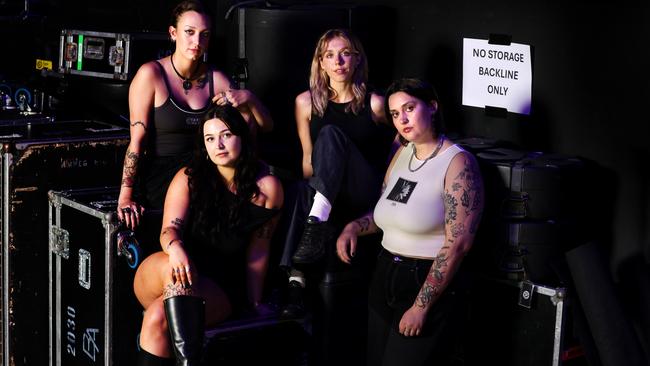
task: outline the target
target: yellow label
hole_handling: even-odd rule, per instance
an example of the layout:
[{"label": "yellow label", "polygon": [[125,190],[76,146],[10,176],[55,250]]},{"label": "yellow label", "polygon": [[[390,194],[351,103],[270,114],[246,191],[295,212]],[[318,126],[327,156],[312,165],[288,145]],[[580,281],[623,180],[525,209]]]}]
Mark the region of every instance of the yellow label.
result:
[{"label": "yellow label", "polygon": [[36,69],[39,70],[45,69],[50,70],[52,70],[52,61],[48,60],[46,60],[36,59]]}]

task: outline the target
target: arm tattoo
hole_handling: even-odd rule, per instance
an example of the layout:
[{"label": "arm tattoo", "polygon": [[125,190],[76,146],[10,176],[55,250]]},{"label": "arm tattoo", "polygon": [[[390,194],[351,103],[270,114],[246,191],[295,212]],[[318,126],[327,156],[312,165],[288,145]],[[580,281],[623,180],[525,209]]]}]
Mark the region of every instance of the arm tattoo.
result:
[{"label": "arm tattoo", "polygon": [[142,126],[142,128],[146,131],[147,128],[146,128],[145,124],[141,121],[135,121],[130,124],[131,127]]},{"label": "arm tattoo", "polygon": [[140,157],[138,153],[132,152],[129,150],[127,150],[124,163],[123,174],[122,185],[128,187],[133,187],[135,182],[139,158]]},{"label": "arm tattoo", "polygon": [[465,231],[465,228],[463,223],[452,224],[451,229],[452,237],[455,238],[456,238],[463,235]]},{"label": "arm tattoo", "polygon": [[445,267],[448,267],[446,252],[449,247],[444,246],[435,258],[425,283],[416,300],[416,306],[423,308],[434,301],[440,294],[442,290],[441,287],[445,277]]},{"label": "arm tattoo", "polygon": [[457,210],[458,203],[455,197],[450,194],[449,192],[445,191],[443,195],[444,202],[445,208],[445,224],[449,224],[457,218],[457,213],[456,208]]},{"label": "arm tattoo", "polygon": [[364,217],[360,218],[355,220],[355,221],[359,226],[361,229],[361,233],[368,231],[370,226],[370,219],[367,217]]},{"label": "arm tattoo", "polygon": [[[467,215],[475,211],[479,211],[470,224],[469,233],[475,233],[481,218],[482,196],[481,192],[482,188],[481,176],[476,164],[472,164],[471,160],[465,157],[463,170],[454,178],[455,182],[452,185],[452,190],[455,192],[462,190],[460,201],[461,205],[464,209]],[[456,213],[455,211],[457,203],[454,206],[454,219]]]},{"label": "arm tattoo", "polygon": [[184,226],[184,220],[183,220],[180,218],[176,218],[171,221],[171,223],[172,225],[177,226],[180,228],[183,228]]}]

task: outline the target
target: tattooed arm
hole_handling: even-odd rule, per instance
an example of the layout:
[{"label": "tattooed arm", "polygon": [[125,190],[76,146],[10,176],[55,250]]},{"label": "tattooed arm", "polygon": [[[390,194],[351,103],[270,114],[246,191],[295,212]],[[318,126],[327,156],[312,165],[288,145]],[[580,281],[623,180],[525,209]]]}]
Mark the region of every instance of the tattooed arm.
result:
[{"label": "tattooed arm", "polygon": [[[270,244],[280,215],[276,215],[251,234],[247,257],[247,284],[248,298],[251,304],[257,306],[262,299],[270,249]],[[258,180],[258,186],[261,194],[252,201],[256,204],[272,209],[281,209],[284,197],[280,181],[275,177],[268,175]]]},{"label": "tattooed arm", "polygon": [[[133,229],[137,226],[140,215],[142,212],[142,207],[133,201],[133,192],[142,155],[144,151],[145,144],[149,122],[149,116],[154,104],[155,91],[154,82],[158,76],[158,72],[155,65],[148,63],[140,68],[136,74],[129,88],[130,132],[130,141],[125,155],[118,205],[118,217],[125,222],[127,226]],[[124,213],[121,209],[129,206],[131,213]]]},{"label": "tattooed arm", "polygon": [[380,230],[374,221],[373,212],[372,210],[365,215],[352,221],[345,226],[339,236],[336,244],[338,257],[345,263],[350,264],[356,252],[358,242],[357,241],[358,237],[378,232]]},{"label": "tattooed arm", "polygon": [[[166,195],[160,237],[160,244],[163,250],[169,257],[169,270],[172,275],[172,280],[179,281],[184,285],[191,285],[192,280],[196,278],[196,269],[192,263],[186,251],[185,244],[183,240],[183,233],[186,228],[186,221],[189,213],[190,201],[190,193],[188,181],[188,177],[185,173],[185,168],[181,168],[175,175],[170,184]],[[189,273],[185,272],[188,267],[190,269]]]},{"label": "tattooed arm", "polygon": [[[338,257],[345,263],[350,264],[356,252],[358,236],[362,236],[378,232],[380,229],[375,223],[373,214],[374,206],[367,214],[347,224],[343,229],[337,240],[336,244]],[[392,169],[403,147],[402,145],[396,151],[389,165],[382,184],[381,193],[383,193],[386,188],[387,181],[390,176]]]},{"label": "tattooed arm", "polygon": [[451,281],[465,255],[470,249],[481,217],[483,206],[483,185],[477,162],[470,153],[459,153],[452,159],[445,178],[445,186],[443,195],[445,211],[445,243],[434,259],[428,275],[413,305],[404,315],[400,323],[400,330],[407,329],[415,331],[416,336],[421,331],[426,315],[431,306],[439,297]]}]

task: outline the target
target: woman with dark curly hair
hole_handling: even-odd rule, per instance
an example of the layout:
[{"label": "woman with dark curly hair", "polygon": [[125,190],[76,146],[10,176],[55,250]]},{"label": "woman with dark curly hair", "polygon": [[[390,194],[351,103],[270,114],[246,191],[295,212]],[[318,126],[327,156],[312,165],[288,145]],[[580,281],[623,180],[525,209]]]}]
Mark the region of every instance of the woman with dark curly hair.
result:
[{"label": "woman with dark curly hair", "polygon": [[178,365],[199,365],[204,326],[213,326],[234,314],[250,309],[259,310],[269,253],[269,245],[283,200],[283,191],[280,183],[256,157],[248,125],[236,109],[227,105],[211,107],[199,127],[194,155],[188,167],[183,168],[174,176],[166,195],[160,241],[162,251],[152,254],[139,266],[134,282],[135,294],[145,310],[140,337],[141,352],[138,365],[163,365],[170,362],[171,348],[175,354]]}]

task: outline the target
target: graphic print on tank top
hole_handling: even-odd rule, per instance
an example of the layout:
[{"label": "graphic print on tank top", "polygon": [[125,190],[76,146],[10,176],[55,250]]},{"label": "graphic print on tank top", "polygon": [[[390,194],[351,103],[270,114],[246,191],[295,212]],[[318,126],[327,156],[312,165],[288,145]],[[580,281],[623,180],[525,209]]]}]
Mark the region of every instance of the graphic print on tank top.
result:
[{"label": "graphic print on tank top", "polygon": [[386,198],[393,201],[399,202],[405,204],[407,203],[417,183],[412,181],[407,180],[400,177],[397,181],[392,189]]}]

